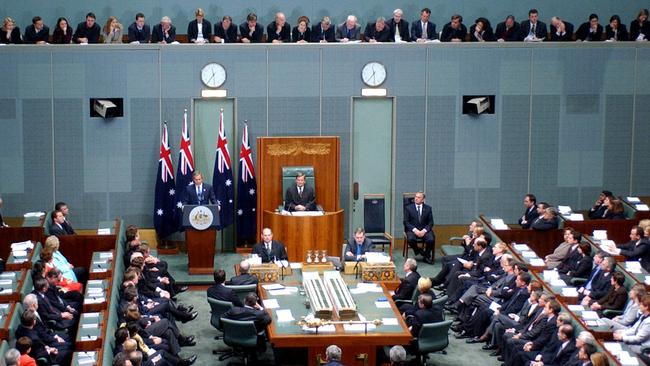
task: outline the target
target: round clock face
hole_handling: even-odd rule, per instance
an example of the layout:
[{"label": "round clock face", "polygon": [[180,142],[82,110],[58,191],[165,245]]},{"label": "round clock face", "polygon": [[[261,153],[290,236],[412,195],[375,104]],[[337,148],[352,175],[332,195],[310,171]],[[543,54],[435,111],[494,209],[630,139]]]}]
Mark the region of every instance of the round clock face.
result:
[{"label": "round clock face", "polygon": [[226,72],[225,68],[221,65],[217,63],[209,63],[202,68],[201,73],[201,81],[208,87],[213,88],[217,88],[223,85],[226,80]]},{"label": "round clock face", "polygon": [[361,75],[364,83],[369,86],[374,87],[381,85],[386,79],[386,69],[382,63],[376,62],[369,62],[363,67]]}]

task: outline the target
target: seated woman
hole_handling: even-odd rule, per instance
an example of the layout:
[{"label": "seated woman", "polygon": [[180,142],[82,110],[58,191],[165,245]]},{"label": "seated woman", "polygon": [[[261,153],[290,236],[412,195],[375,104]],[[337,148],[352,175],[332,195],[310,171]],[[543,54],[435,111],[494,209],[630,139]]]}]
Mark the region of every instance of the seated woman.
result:
[{"label": "seated woman", "polygon": [[475,21],[475,24],[470,27],[470,38],[471,42],[492,42],[496,40],[491,26],[489,21],[486,18],[480,17]]},{"label": "seated woman", "polygon": [[607,208],[604,218],[612,220],[622,220],[626,219],[622,202],[620,200],[611,198],[611,199],[606,200]]},{"label": "seated woman", "polygon": [[68,261],[65,257],[59,250],[60,243],[58,238],[55,236],[50,236],[46,239],[43,251],[48,250],[52,252],[53,260],[53,266],[62,271],[63,277],[71,281],[76,282],[85,283],[87,272],[85,268],[81,267],[75,267],[71,264]]},{"label": "seated woman", "polygon": [[614,340],[621,341],[629,346],[629,349],[635,354],[640,354],[644,348],[644,344],[648,344],[650,341],[650,332],[647,332],[648,327],[650,327],[650,294],[645,294],[639,302],[639,307],[642,314],[634,324],[634,325],[623,330],[618,330],[613,333]]},{"label": "seated woman", "polygon": [[4,20],[3,25],[0,29],[0,43],[5,44],[19,44],[23,43],[22,40],[19,27],[15,26],[15,22],[11,17],[6,17]]},{"label": "seated woman", "polygon": [[[48,249],[43,249],[40,254],[40,259],[44,265],[44,269],[42,273],[43,278],[51,269],[57,269],[63,274],[60,267],[55,264],[53,257],[53,252]],[[78,282],[69,280],[62,275],[59,285],[63,291],[68,292],[73,291],[81,293],[83,288],[82,284]]]},{"label": "seated woman", "polygon": [[67,18],[61,17],[57,19],[57,24],[53,32],[52,41],[53,44],[70,44],[72,41],[72,37],[74,32],[72,28],[68,23]]},{"label": "seated woman", "polygon": [[298,17],[297,26],[293,27],[292,34],[292,42],[297,43],[308,43],[311,38],[311,33],[309,25],[309,18],[305,16]]},{"label": "seated woman", "polygon": [[110,16],[107,21],[103,28],[102,33],[103,39],[105,44],[122,44],[123,27],[118,21],[115,16]]},{"label": "seated woman", "polygon": [[[423,294],[427,294],[431,295],[432,299],[436,299],[436,295],[432,289],[432,283],[430,278],[424,277],[420,277],[417,284],[416,294],[418,295]],[[401,314],[407,313],[417,310],[417,300],[415,303],[401,302],[398,305]],[[441,309],[443,307],[437,306]]]},{"label": "seated woman", "polygon": [[569,261],[557,267],[557,269],[560,274],[560,278],[570,285],[571,278],[588,278],[591,272],[593,260],[591,256],[591,247],[589,243],[579,243],[577,250],[579,254],[579,259],[576,261]]},{"label": "seated woman", "polygon": [[600,317],[604,317],[603,312],[605,310],[622,310],[626,304],[628,297],[627,290],[623,287],[625,280],[624,275],[620,272],[616,272],[612,275],[611,282],[612,286],[607,294],[603,297],[594,301],[590,305],[592,311],[597,311]]}]

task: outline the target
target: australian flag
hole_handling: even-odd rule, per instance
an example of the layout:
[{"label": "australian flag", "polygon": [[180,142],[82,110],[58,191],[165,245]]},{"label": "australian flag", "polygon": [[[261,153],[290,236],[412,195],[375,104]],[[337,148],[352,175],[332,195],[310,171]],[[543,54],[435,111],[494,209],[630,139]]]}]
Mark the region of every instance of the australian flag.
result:
[{"label": "australian flag", "polygon": [[193,184],[192,177],[194,170],[194,164],[191,146],[191,142],[188,129],[187,120],[187,110],[185,109],[183,117],[182,131],[181,135],[176,180],[176,219],[179,230],[182,231],[182,213],[183,203],[186,199],[185,195],[187,186]]},{"label": "australian flag", "polygon": [[173,167],[171,159],[171,150],[168,143],[168,139],[167,124],[165,123],[163,127],[156,184],[155,191],[154,214],[153,213],[154,226],[159,238],[164,238],[177,231],[177,222],[175,218],[175,212],[177,200],[176,197],[176,189],[174,179]]},{"label": "australian flag", "polygon": [[221,229],[233,224],[234,200],[232,166],[227,144],[227,139],[225,133],[223,119],[223,109],[221,109],[219,120],[219,133],[217,138],[215,164],[212,182],[216,198],[220,206],[220,223]]},{"label": "australian flag", "polygon": [[242,243],[246,242],[251,243],[255,242],[256,224],[256,182],[254,170],[253,157],[248,138],[248,130],[247,125],[245,122],[240,153],[240,171],[237,190],[237,232],[238,242]]}]

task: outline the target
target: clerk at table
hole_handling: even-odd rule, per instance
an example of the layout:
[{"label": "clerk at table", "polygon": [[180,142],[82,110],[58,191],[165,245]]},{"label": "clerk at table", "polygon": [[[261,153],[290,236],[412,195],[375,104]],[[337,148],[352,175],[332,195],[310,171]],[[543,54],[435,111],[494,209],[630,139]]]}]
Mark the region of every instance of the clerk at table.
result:
[{"label": "clerk at table", "polygon": [[350,238],[347,243],[345,253],[345,261],[366,260],[366,253],[372,250],[373,245],[372,241],[365,236],[365,230],[360,227],[355,230],[353,238]]},{"label": "clerk at table", "polygon": [[264,228],[261,235],[262,241],[254,245],[252,250],[252,254],[256,254],[261,258],[263,263],[267,263],[271,262],[275,260],[288,260],[288,257],[285,246],[281,242],[273,240],[273,234],[270,228]]},{"label": "clerk at table", "polygon": [[302,172],[298,172],[295,180],[295,184],[288,188],[285,195],[285,209],[289,211],[312,211],[316,210],[316,199],[314,189],[306,185],[306,175]]}]

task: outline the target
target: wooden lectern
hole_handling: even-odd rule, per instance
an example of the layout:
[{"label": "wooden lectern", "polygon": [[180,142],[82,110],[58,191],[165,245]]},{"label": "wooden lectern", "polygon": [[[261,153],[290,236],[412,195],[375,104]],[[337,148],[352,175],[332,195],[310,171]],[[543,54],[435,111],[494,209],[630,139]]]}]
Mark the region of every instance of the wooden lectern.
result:
[{"label": "wooden lectern", "polygon": [[191,275],[204,274],[212,274],[214,269],[214,261],[216,237],[216,230],[219,225],[219,210],[217,205],[185,205],[183,208],[183,227],[185,227],[187,251],[188,253],[188,272]]}]

